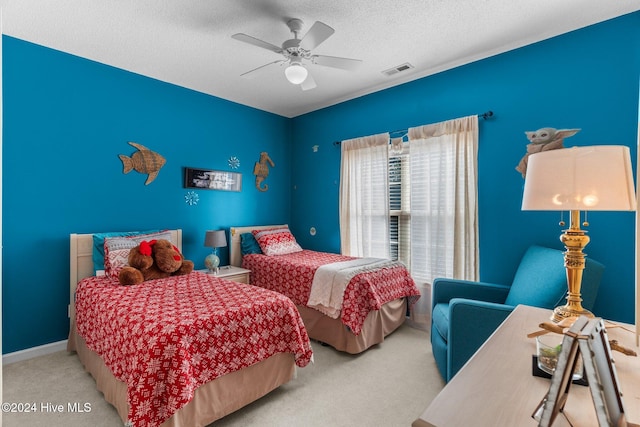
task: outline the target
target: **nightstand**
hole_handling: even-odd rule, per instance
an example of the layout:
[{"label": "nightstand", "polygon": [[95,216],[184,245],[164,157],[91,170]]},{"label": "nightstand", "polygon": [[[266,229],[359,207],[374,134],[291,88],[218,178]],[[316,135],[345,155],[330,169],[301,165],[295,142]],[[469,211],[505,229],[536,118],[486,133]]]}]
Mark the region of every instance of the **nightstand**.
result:
[{"label": "nightstand", "polygon": [[210,273],[208,269],[197,270],[209,274],[215,277],[222,278],[240,283],[249,284],[249,278],[250,270],[234,266],[224,266],[219,268],[218,274]]}]

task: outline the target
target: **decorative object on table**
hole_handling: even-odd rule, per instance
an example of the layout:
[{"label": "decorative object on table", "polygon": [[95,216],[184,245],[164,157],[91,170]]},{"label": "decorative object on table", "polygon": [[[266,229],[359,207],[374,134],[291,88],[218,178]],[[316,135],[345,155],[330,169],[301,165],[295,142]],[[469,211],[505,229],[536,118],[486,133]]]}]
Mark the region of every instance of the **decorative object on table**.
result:
[{"label": "decorative object on table", "polygon": [[580,211],[635,211],[636,201],[629,149],[625,146],[586,146],[535,153],[529,157],[527,175],[525,180],[522,206],[522,210],[535,210],[570,211],[570,225],[563,233],[560,238],[566,249],[564,256],[567,278],[568,293],[566,305],[554,309],[552,320],[558,322],[566,318],[576,318],[582,315],[593,317],[592,313],[582,307],[581,290],[582,275],[585,265],[585,255],[582,250],[589,242],[589,238],[580,227]]},{"label": "decorative object on table", "polygon": [[606,330],[602,319],[589,319],[582,315],[574,323],[567,333],[563,336],[562,349],[557,360],[557,365],[553,374],[549,390],[534,412],[532,417],[538,421],[540,427],[547,427],[552,425],[556,417],[563,411],[570,389],[570,379],[581,356],[584,372],[590,388],[599,426],[619,426],[626,425],[625,411],[615,365],[612,359]]},{"label": "decorative object on table", "polygon": [[150,280],[164,278],[177,275],[186,275],[193,271],[194,265],[192,261],[185,259],[176,246],[166,239],[160,239],[156,240],[143,241],[137,246],[130,250],[128,258],[128,266],[123,267],[118,274],[118,279],[121,285],[132,285],[141,283]]},{"label": "decorative object on table", "polygon": [[515,169],[525,178],[527,169],[528,157],[532,154],[540,152],[563,148],[563,140],[576,134],[581,129],[568,129],[542,128],[535,131],[526,131],[525,134],[530,142],[527,146],[526,154],[524,155]]},{"label": "decorative object on table", "polygon": [[[552,379],[552,374],[547,373],[547,372],[540,369],[538,360],[538,356],[534,354],[532,357],[532,376],[548,379]],[[589,385],[587,381],[585,376],[581,374],[580,378],[572,380],[572,384],[583,386],[587,386]]]},{"label": "decorative object on table", "polygon": [[[563,334],[566,332],[576,319],[574,318],[567,318],[557,323],[545,322],[539,324],[540,330],[527,334],[527,338],[533,338],[550,333]],[[609,344],[612,351],[617,351],[626,355],[637,357],[637,353],[633,349],[623,346],[616,340],[610,340]],[[633,333],[633,331],[621,326],[618,324],[607,321],[605,323],[607,329],[621,328],[629,332]]]},{"label": "decorative object on table", "polygon": [[148,175],[145,185],[150,184],[157,176],[161,168],[165,165],[166,161],[164,157],[140,144],[133,142],[128,143],[139,151],[134,152],[130,157],[120,154],[119,157],[123,164],[123,173],[126,174],[133,170]]},{"label": "decorative object on table", "polygon": [[223,171],[197,169],[185,167],[184,170],[184,180],[183,184],[185,188],[191,188],[215,190],[232,191],[238,192],[241,191],[242,185],[242,176],[240,173]]},{"label": "decorative object on table", "polygon": [[[556,369],[559,357],[563,347],[563,341],[564,335],[552,333],[553,334],[547,334],[536,337],[536,356],[538,368],[550,375],[552,375]],[[578,359],[573,373],[572,380],[573,381],[583,378],[583,369],[581,359]]]},{"label": "decorative object on table", "polygon": [[185,195],[185,203],[186,203],[191,206],[195,205],[199,202],[199,198],[198,194],[193,191],[188,191]]},{"label": "decorative object on table", "polygon": [[256,176],[255,183],[256,188],[260,191],[264,192],[268,190],[268,185],[262,186],[263,181],[268,177],[269,173],[269,164],[271,167],[275,167],[275,164],[269,156],[267,152],[261,152],[259,161],[255,163],[253,174]]},{"label": "decorative object on table", "polygon": [[228,163],[228,164],[231,169],[236,169],[240,166],[240,162],[238,158],[234,156],[233,156],[229,158]]},{"label": "decorative object on table", "polygon": [[212,253],[207,256],[204,261],[205,266],[209,271],[210,273],[217,274],[219,270],[220,259],[217,252],[219,247],[226,247],[227,245],[226,235],[224,230],[210,230],[206,232],[205,236],[204,247],[212,247]]}]

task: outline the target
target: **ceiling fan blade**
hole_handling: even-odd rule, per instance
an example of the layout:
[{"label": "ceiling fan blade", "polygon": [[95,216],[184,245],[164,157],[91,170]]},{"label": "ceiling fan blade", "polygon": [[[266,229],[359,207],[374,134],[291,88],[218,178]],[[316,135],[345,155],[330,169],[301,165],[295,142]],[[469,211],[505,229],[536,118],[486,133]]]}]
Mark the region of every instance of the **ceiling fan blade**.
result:
[{"label": "ceiling fan blade", "polygon": [[233,38],[239,41],[243,42],[262,48],[272,51],[276,53],[282,53],[282,48],[278,46],[272,44],[256,38],[242,33],[238,33],[231,36]]},{"label": "ceiling fan blade", "polygon": [[342,69],[351,71],[356,69],[362,64],[362,60],[321,55],[312,55],[311,59],[313,63],[319,65],[329,67]]},{"label": "ceiling fan blade", "polygon": [[266,64],[254,69],[244,73],[239,76],[243,77],[248,78],[253,78],[260,74],[275,64],[281,64],[287,61],[283,60],[278,60],[273,62]]},{"label": "ceiling fan blade", "polygon": [[316,83],[311,74],[309,73],[306,78],[300,85],[301,89],[304,91],[313,89],[317,87]]},{"label": "ceiling fan blade", "polygon": [[318,46],[332,35],[335,31],[333,28],[317,20],[310,29],[305,35],[300,42],[300,47],[306,50],[311,50]]}]

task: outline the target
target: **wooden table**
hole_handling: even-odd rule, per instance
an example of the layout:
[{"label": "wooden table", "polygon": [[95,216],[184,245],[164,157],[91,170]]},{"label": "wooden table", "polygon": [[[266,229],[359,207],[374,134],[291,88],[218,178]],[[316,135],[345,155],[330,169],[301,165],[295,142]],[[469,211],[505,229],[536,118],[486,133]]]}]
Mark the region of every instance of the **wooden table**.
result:
[{"label": "wooden table", "polygon": [[[490,427],[537,426],[537,422],[530,416],[549,390],[550,380],[532,376],[532,356],[536,351],[535,338],[526,338],[528,333],[539,330],[537,325],[549,319],[551,311],[527,306],[517,306],[514,311],[436,397],[422,415],[412,423],[412,427],[486,426]],[[618,352],[612,352],[622,393],[628,427],[640,427],[640,357],[627,356]],[[572,384],[564,411],[574,426],[583,427],[598,426],[592,398],[588,387]],[[619,328],[607,328],[609,339],[617,339],[619,343],[640,353],[635,344],[635,334]],[[553,427],[567,425],[561,414],[556,420]],[[635,326],[623,324],[627,328],[634,332]]]}]

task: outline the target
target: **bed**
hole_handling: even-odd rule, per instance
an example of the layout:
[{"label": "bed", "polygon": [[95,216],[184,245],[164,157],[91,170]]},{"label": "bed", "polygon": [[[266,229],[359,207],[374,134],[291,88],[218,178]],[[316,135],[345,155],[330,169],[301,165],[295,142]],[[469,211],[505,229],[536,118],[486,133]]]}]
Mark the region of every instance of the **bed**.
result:
[{"label": "bed", "polygon": [[[85,369],[94,377],[98,389],[115,408],[127,426],[204,426],[254,401],[295,377],[296,367],[306,366],[312,359],[312,351],[308,336],[297,310],[289,299],[275,292],[258,290],[249,285],[233,282],[195,271],[187,275],[154,280],[131,286],[120,286],[116,278],[94,271],[94,243],[92,234],[70,234],[70,331],[67,350],[76,352]],[[181,250],[181,230],[169,230],[170,240]]]},{"label": "bed", "polygon": [[405,321],[408,309],[420,297],[420,293],[406,268],[401,263],[389,263],[382,268],[363,272],[352,277],[346,286],[342,311],[331,315],[320,309],[308,306],[314,276],[320,267],[332,263],[339,263],[353,258],[335,254],[304,250],[284,255],[270,256],[243,249],[242,236],[250,233],[278,229],[288,229],[287,224],[281,225],[231,227],[230,264],[250,270],[250,284],[273,290],[288,296],[296,305],[301,315],[310,338],[333,347],[337,350],[352,354],[360,353],[381,342]]}]

